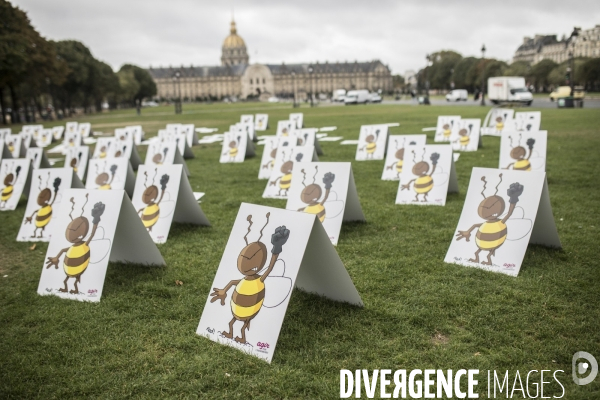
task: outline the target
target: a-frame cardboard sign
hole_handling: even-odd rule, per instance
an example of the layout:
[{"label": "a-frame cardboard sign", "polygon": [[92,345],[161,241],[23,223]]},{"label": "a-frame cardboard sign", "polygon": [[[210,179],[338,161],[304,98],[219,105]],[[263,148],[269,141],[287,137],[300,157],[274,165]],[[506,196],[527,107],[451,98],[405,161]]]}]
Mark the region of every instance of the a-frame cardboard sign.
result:
[{"label": "a-frame cardboard sign", "polygon": [[541,124],[541,111],[535,111],[533,112],[516,112],[514,116],[512,129],[519,131],[539,131]]},{"label": "a-frame cardboard sign", "polygon": [[13,158],[17,159],[18,158],[26,158],[26,149],[23,143],[22,137],[19,135],[6,135],[4,142],[7,147]]},{"label": "a-frame cardboard sign", "polygon": [[400,179],[396,200],[396,204],[436,205],[445,206],[447,194],[458,192],[458,182],[453,157],[452,147],[448,145],[427,145],[425,146],[411,146],[405,154],[403,168]]},{"label": "a-frame cardboard sign", "polygon": [[500,150],[499,169],[508,169],[524,171],[545,171],[547,142],[547,131],[518,132],[514,131],[510,132],[504,131],[501,137]]},{"label": "a-frame cardboard sign", "polygon": [[166,243],[172,222],[211,226],[195,197],[187,177],[183,172],[183,165],[166,165],[151,167],[152,166],[141,165],[138,171],[132,202],[144,226],[155,243]]},{"label": "a-frame cardboard sign", "polygon": [[294,124],[294,126],[292,126],[296,129],[302,129],[303,127],[303,113],[290,113],[289,118],[289,120],[293,122]]},{"label": "a-frame cardboard sign", "polygon": [[388,126],[384,124],[381,125],[363,125],[360,129],[359,140],[355,159],[358,161],[371,160],[384,160],[387,143],[388,131]]},{"label": "a-frame cardboard sign", "polygon": [[365,221],[365,217],[360,204],[350,162],[313,162],[311,163],[294,163],[293,172],[294,179],[289,191],[286,209],[316,215],[322,224],[333,245],[337,245],[341,229],[342,222],[357,221]]},{"label": "a-frame cardboard sign", "polygon": [[91,129],[91,124],[89,123],[79,123],[78,126],[78,130],[82,138],[83,137],[87,137],[90,135]]},{"label": "a-frame cardboard sign", "polygon": [[552,212],[545,172],[533,171],[529,172],[483,168],[473,168],[465,201],[456,231],[445,258],[445,262],[484,269],[513,276],[517,276],[521,267],[528,243],[557,248],[562,248]]},{"label": "a-frame cardboard sign", "polygon": [[186,134],[182,133],[170,132],[166,130],[159,130],[158,134],[158,138],[162,141],[167,141],[165,142],[174,141],[177,145],[178,149],[180,153],[184,159],[190,159],[195,157],[195,156],[187,142]]},{"label": "a-frame cardboard sign", "polygon": [[[234,125],[237,130],[244,133],[248,135],[248,140],[254,142],[258,142],[258,139],[255,130],[254,125],[255,124],[251,122],[247,123],[241,123],[241,122]],[[234,130],[230,129],[230,133]]]},{"label": "a-frame cardboard sign", "polygon": [[148,147],[144,164],[148,166],[175,165],[182,165],[183,169],[187,176],[191,176],[186,163],[179,151],[175,141],[153,141]]},{"label": "a-frame cardboard sign", "polygon": [[314,146],[317,153],[317,155],[324,155],[318,139],[316,135],[317,133],[317,128],[304,128],[302,129],[297,129],[293,131],[293,136],[295,136],[297,140],[296,145],[301,146],[307,145]]},{"label": "a-frame cardboard sign", "polygon": [[142,125],[137,125],[133,126],[129,126],[125,127],[126,131],[127,131],[129,136],[132,137],[134,142],[136,146],[141,144],[144,138],[144,132],[141,126]]},{"label": "a-frame cardboard sign", "polygon": [[77,189],[69,189],[63,193],[63,204],[58,211],[58,216],[46,254],[37,293],[41,295],[53,295],[67,299],[83,301],[99,302],[102,294],[107,267],[109,262],[140,264],[150,266],[164,266],[165,262],[158,249],[147,233],[131,202],[124,191],[108,191]]},{"label": "a-frame cardboard sign", "polygon": [[267,130],[268,126],[268,114],[256,114],[254,124],[255,122],[255,131],[263,131]]},{"label": "a-frame cardboard sign", "polygon": [[255,155],[254,150],[254,144],[248,141],[248,136],[245,132],[228,132],[224,133],[223,142],[220,159],[220,163],[240,163],[244,161],[246,157],[251,157]]},{"label": "a-frame cardboard sign", "polygon": [[34,132],[34,128],[33,130],[31,126],[30,129],[24,130],[19,133],[19,135],[22,139],[22,144],[25,149],[29,149],[31,147],[36,147],[36,142],[33,136]]},{"label": "a-frame cardboard sign", "polygon": [[77,131],[78,132],[70,133],[66,132],[64,138],[64,142],[63,144],[65,148],[73,147],[77,147],[82,145],[82,138],[81,134]]},{"label": "a-frame cardboard sign", "polygon": [[0,140],[3,140],[6,136],[11,135],[12,131],[11,128],[0,128]]},{"label": "a-frame cardboard sign", "polygon": [[31,179],[31,161],[26,158],[21,158],[17,159],[3,159],[0,168],[0,211],[15,210],[22,194],[27,196],[29,192]]},{"label": "a-frame cardboard sign", "polygon": [[135,176],[129,160],[122,158],[108,158],[104,159],[93,159],[89,161],[85,188],[89,190],[125,190],[129,196],[132,196],[135,183]]},{"label": "a-frame cardboard sign", "polygon": [[114,137],[103,137],[97,139],[92,157],[92,159],[104,159],[110,157],[114,154],[114,150],[117,146],[117,139]]},{"label": "a-frame cardboard sign", "polygon": [[52,128],[51,127],[52,131],[53,139],[54,141],[58,141],[61,139],[62,139],[65,128],[64,126],[56,126]]},{"label": "a-frame cardboard sign", "polygon": [[240,123],[250,123],[254,124],[254,115],[252,114],[244,114],[246,115],[241,115],[240,119]]},{"label": "a-frame cardboard sign", "polygon": [[6,145],[4,140],[2,139],[0,139],[0,160],[11,159],[13,158],[11,153]]},{"label": "a-frame cardboard sign", "polygon": [[454,125],[460,121],[461,117],[456,115],[452,116],[438,116],[437,122],[434,139],[435,142],[450,142],[452,132]]},{"label": "a-frame cardboard sign", "polygon": [[188,145],[190,148],[198,144],[199,139],[195,130],[195,125],[193,124],[182,124],[180,130],[182,134],[184,134]]},{"label": "a-frame cardboard sign", "polygon": [[235,221],[203,310],[196,333],[220,344],[230,346],[271,363],[293,287],[333,300],[363,306],[362,300],[336,250],[327,238],[327,234],[315,215],[250,204],[242,203]]},{"label": "a-frame cardboard sign", "polygon": [[[279,144],[279,138],[275,137],[271,137],[266,139],[265,140],[259,170],[258,179],[269,179],[272,173],[275,164],[277,152]],[[286,144],[287,147],[295,147],[295,143],[291,144],[292,141],[288,140],[281,141]]]},{"label": "a-frame cardboard sign", "polygon": [[298,162],[303,162],[318,161],[314,146],[307,146],[285,147],[281,146],[282,141],[286,138],[280,138],[280,144],[277,150],[275,160],[270,178],[267,183],[263,194],[263,198],[267,198],[288,199],[288,192],[292,182],[292,173],[294,164]]},{"label": "a-frame cardboard sign", "polygon": [[27,205],[24,217],[16,241],[49,241],[53,231],[53,227],[56,223],[58,214],[57,211],[66,200],[63,194],[67,189],[74,188],[84,189],[81,181],[70,166],[63,168],[57,168],[37,169],[32,172],[32,176]]},{"label": "a-frame cardboard sign", "polygon": [[70,134],[68,135],[78,132],[78,122],[73,121],[71,122],[66,122],[66,124],[65,135]]},{"label": "a-frame cardboard sign", "polygon": [[114,145],[109,152],[110,156],[109,157],[119,158],[123,158],[129,160],[133,169],[136,170],[141,163],[141,159],[134,143],[134,140],[132,136],[128,136],[123,140],[117,139],[114,143]]},{"label": "a-frame cardboard sign", "polygon": [[490,110],[489,114],[484,122],[486,126],[481,129],[482,135],[497,136],[501,136],[503,129],[513,129],[513,118],[515,113],[513,109],[496,108],[491,110]]},{"label": "a-frame cardboard sign", "polygon": [[415,145],[422,146],[426,145],[426,134],[412,134],[410,135],[389,135],[388,146],[384,168],[381,180],[387,180],[398,181],[402,172],[404,163],[404,158],[410,147]]},{"label": "a-frame cardboard sign", "polygon": [[29,148],[26,154],[26,158],[30,159],[32,163],[32,169],[45,168],[50,168],[50,164],[42,148]]},{"label": "a-frame cardboard sign", "polygon": [[481,119],[461,119],[453,125],[450,141],[452,145],[453,150],[458,151],[477,151],[482,145],[480,138],[481,134]]},{"label": "a-frame cardboard sign", "polygon": [[67,167],[73,168],[74,172],[76,173],[80,180],[84,179],[88,163],[89,155],[89,146],[80,146],[73,148],[67,149],[65,157],[65,161],[64,165]]},{"label": "a-frame cardboard sign", "polygon": [[295,125],[293,121],[287,120],[280,120],[277,125],[276,136],[280,137],[281,136],[285,137],[290,135],[293,129],[295,129]]},{"label": "a-frame cardboard sign", "polygon": [[41,147],[43,148],[48,146],[51,145],[51,144],[53,140],[53,136],[52,129],[42,129],[39,133],[36,142],[37,147]]}]

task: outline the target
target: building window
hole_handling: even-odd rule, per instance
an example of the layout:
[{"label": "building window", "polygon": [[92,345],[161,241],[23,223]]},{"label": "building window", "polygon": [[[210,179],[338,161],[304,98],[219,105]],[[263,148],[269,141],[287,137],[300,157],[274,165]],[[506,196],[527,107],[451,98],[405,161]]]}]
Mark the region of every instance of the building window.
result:
[{"label": "building window", "polygon": [[251,77],[250,82],[251,86],[253,84],[253,80]]}]

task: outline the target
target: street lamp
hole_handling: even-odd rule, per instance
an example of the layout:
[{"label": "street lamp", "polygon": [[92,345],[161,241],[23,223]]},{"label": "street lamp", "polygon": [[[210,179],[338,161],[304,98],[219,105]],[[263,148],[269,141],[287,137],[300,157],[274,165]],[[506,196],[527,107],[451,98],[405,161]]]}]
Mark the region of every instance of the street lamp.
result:
[{"label": "street lamp", "polygon": [[485,106],[485,98],[484,100],[485,94],[485,63],[483,62],[485,59],[485,53],[486,51],[485,44],[483,44],[481,49],[482,55],[482,65],[481,86],[481,106]]},{"label": "street lamp", "polygon": [[180,75],[180,72],[178,71],[174,73],[173,80],[174,87],[175,103],[175,114],[182,114],[181,98],[180,80],[179,82]]},{"label": "street lamp", "polygon": [[313,83],[312,79],[313,69],[314,68],[310,67],[308,69],[309,74],[310,86],[310,101],[311,107],[314,107],[313,98]]},{"label": "street lamp", "polygon": [[431,60],[431,56],[428,54],[426,54],[426,66],[424,70],[424,77],[425,93],[425,97],[423,103],[423,104],[428,105],[430,104],[429,97],[429,83],[427,74],[430,60]]},{"label": "street lamp", "polygon": [[296,79],[296,75],[294,71],[292,71],[291,74],[293,82],[293,108],[295,108],[298,106],[297,103],[297,92]]},{"label": "street lamp", "polygon": [[569,62],[570,68],[569,77],[569,81],[571,92],[570,96],[574,96],[574,74],[575,70],[574,65],[574,60],[575,40],[574,40],[578,35],[578,31],[575,27],[569,39],[570,45],[571,45],[571,49],[568,54],[569,56]]}]

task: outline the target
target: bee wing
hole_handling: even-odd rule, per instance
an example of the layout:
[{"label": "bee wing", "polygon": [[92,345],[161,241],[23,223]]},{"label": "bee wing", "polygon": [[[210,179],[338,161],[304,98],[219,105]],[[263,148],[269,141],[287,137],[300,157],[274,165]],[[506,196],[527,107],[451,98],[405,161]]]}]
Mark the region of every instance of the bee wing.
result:
[{"label": "bee wing", "polygon": [[529,232],[532,230],[533,223],[531,219],[523,218],[511,218],[506,222],[507,228],[507,240],[514,241],[520,240],[530,233]]},{"label": "bee wing", "polygon": [[530,161],[532,170],[543,170],[544,164],[545,164],[545,160],[544,159],[540,157],[536,157],[534,153],[534,156],[530,158]]},{"label": "bee wing", "polygon": [[175,202],[171,200],[167,200],[167,201],[163,200],[159,205],[160,209],[160,219],[165,218],[171,215],[173,212],[175,208],[176,204]]},{"label": "bee wing", "polygon": [[100,262],[105,259],[108,255],[112,244],[110,240],[104,238],[104,229],[99,226],[96,231],[95,236],[99,239],[95,239],[90,242],[90,263],[96,264]]},{"label": "bee wing", "polygon": [[328,200],[328,201],[324,203],[325,208],[326,210],[326,214],[325,218],[328,219],[337,217],[343,212],[345,204],[344,201],[340,200]]},{"label": "bee wing", "polygon": [[449,178],[449,174],[445,172],[444,171],[441,167],[438,167],[432,177],[434,182],[434,186],[439,186],[445,184]]},{"label": "bee wing", "polygon": [[274,308],[282,304],[288,297],[291,293],[292,289],[292,279],[285,276],[273,276],[271,273],[265,281],[265,296],[263,306],[267,308]]}]

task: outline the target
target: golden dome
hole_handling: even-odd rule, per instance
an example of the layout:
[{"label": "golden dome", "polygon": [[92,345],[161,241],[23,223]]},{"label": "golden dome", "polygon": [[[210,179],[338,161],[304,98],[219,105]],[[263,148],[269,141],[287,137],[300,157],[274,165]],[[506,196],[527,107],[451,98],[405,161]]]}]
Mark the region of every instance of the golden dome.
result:
[{"label": "golden dome", "polygon": [[237,36],[237,31],[235,22],[232,19],[230,31],[230,35],[226,38],[223,44],[223,49],[227,49],[244,47],[245,49],[245,43],[243,39],[238,35]]}]

